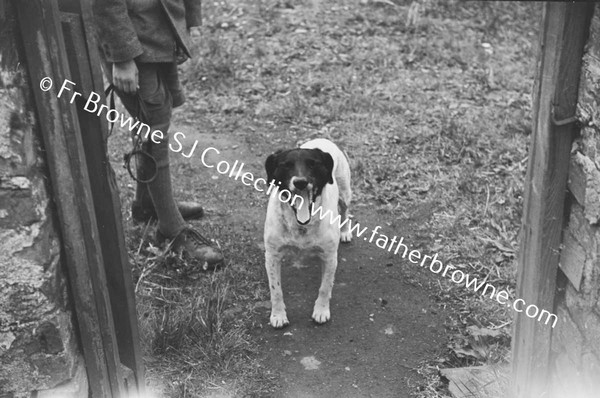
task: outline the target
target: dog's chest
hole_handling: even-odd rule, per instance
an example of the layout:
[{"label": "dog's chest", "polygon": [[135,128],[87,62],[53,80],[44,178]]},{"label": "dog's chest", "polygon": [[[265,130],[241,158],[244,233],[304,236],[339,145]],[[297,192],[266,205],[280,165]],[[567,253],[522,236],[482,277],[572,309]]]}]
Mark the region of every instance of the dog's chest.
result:
[{"label": "dog's chest", "polygon": [[337,230],[327,223],[315,220],[306,226],[298,225],[294,219],[290,218],[284,218],[278,223],[267,230],[266,239],[265,243],[275,249],[284,246],[297,248],[302,250],[306,250],[317,247],[322,248],[334,246],[339,240],[339,230]]},{"label": "dog's chest", "polygon": [[303,249],[314,247],[322,247],[325,242],[333,239],[329,228],[322,228],[322,226],[318,224],[316,225],[301,226],[297,225],[291,225],[283,236],[285,241],[284,245],[294,246]]},{"label": "dog's chest", "polygon": [[322,247],[316,246],[304,248],[300,248],[290,245],[286,245],[279,248],[277,253],[277,257],[280,258],[282,268],[290,266],[297,268],[304,268],[308,266],[322,266],[325,262],[324,257],[325,251]]},{"label": "dog's chest", "polygon": [[329,221],[337,216],[337,195],[334,196],[330,186],[322,191],[321,200],[314,205],[322,208],[313,213],[310,222],[305,225],[300,225],[297,221],[294,212],[289,204],[282,203],[272,196],[269,205],[265,226],[265,244],[276,250],[283,246],[292,246],[304,250],[311,248],[318,247],[325,249],[330,248],[336,248],[340,238],[338,225]]},{"label": "dog's chest", "polygon": [[302,236],[308,235],[307,234],[308,228],[307,228],[304,226],[298,226],[296,231],[297,235]]}]

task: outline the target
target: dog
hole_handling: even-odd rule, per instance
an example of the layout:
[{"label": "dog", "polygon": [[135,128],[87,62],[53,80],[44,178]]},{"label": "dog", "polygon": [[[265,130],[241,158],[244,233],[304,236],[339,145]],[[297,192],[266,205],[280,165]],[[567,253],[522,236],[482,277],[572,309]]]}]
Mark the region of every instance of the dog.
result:
[{"label": "dog", "polygon": [[266,158],[265,166],[268,182],[277,187],[270,194],[264,228],[265,264],[270,288],[271,306],[270,325],[275,328],[281,328],[289,324],[285,308],[281,283],[281,262],[288,249],[299,249],[319,259],[321,263],[321,283],[311,318],[319,325],[329,321],[331,316],[329,306],[337,263],[337,254],[339,242],[351,242],[351,233],[349,222],[344,222],[347,218],[351,199],[350,168],[346,155],[332,142],[326,139],[314,139],[295,149],[277,151]]}]

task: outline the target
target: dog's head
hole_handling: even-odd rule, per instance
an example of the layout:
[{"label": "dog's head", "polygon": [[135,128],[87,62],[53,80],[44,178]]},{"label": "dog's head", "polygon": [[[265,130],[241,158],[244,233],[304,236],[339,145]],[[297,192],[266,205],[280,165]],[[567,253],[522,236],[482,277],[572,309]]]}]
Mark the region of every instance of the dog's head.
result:
[{"label": "dog's head", "polygon": [[284,189],[290,192],[288,203],[294,212],[297,222],[301,225],[306,225],[311,219],[312,208],[316,199],[320,196],[325,185],[333,182],[333,170],[334,162],[331,155],[318,149],[306,149],[299,148],[288,150],[280,150],[269,156],[266,161],[265,166],[269,183],[274,180],[274,184],[278,186],[280,190]]}]

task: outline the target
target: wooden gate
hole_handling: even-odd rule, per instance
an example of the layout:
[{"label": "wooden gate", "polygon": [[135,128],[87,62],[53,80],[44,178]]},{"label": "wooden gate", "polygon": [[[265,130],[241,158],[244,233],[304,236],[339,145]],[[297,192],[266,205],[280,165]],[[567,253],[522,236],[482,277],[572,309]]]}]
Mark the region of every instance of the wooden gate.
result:
[{"label": "wooden gate", "polygon": [[[39,126],[43,139],[47,165],[63,243],[63,256],[68,272],[70,287],[90,388],[90,396],[95,398],[126,397],[144,393],[144,372],[140,346],[131,270],[126,251],[116,179],[108,161],[106,148],[107,130],[106,121],[84,110],[83,106],[91,91],[101,95],[104,90],[99,56],[93,33],[91,0],[21,0],[13,2],[17,13]],[[70,88],[82,94],[73,101],[71,95],[58,96],[58,91],[66,78],[75,84]]]},{"label": "wooden gate", "polygon": [[[542,21],[536,79],[533,94],[533,133],[529,155],[528,171],[525,183],[525,196],[518,270],[516,296],[543,309],[554,309],[555,303],[557,273],[561,249],[561,233],[564,223],[564,208],[571,147],[576,131],[575,118],[582,58],[594,7],[593,3],[563,3],[546,3]],[[548,397],[548,383],[552,330],[550,326],[521,314],[516,317],[513,339],[513,379],[516,398],[531,398]]]}]

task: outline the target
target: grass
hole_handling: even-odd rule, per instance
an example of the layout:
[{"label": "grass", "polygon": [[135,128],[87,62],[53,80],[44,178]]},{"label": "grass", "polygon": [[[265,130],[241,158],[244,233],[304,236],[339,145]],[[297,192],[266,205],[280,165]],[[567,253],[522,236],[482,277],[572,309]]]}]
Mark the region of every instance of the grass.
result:
[{"label": "grass", "polygon": [[[223,396],[260,396],[272,386],[273,380],[263,368],[247,329],[254,321],[251,316],[256,300],[253,294],[263,295],[256,276],[251,275],[240,265],[242,255],[247,263],[259,263],[257,249],[248,248],[238,257],[231,255],[227,259],[232,265],[223,271],[198,275],[183,272],[187,266],[182,260],[153,246],[144,234],[145,226],[131,226],[130,244],[137,244],[140,250],[133,254],[138,315],[140,320],[141,339],[145,357],[150,387],[157,396],[172,397],[186,397],[211,396],[217,392]],[[229,231],[208,230],[206,235],[219,237],[222,244],[234,246],[226,237],[238,238]],[[245,244],[253,245],[244,241],[235,243],[239,249]],[[259,395],[247,395],[245,391]]]},{"label": "grass", "polygon": [[[331,138],[347,150],[352,160],[355,203],[388,215],[392,228],[400,227],[425,252],[439,252],[439,258],[514,294],[515,254],[517,250],[530,120],[530,100],[540,8],[539,3],[375,0],[346,1],[228,0],[204,3],[204,24],[194,59],[182,66],[182,77],[189,94],[182,118],[189,116],[216,133],[237,136],[258,153],[266,154],[275,147],[286,147],[316,136]],[[129,246],[136,266],[137,294],[149,377],[165,397],[206,396],[217,391],[234,396],[267,396],[277,379],[263,367],[248,330],[256,326],[255,303],[266,300],[261,252],[254,232],[239,229],[223,218],[219,227],[208,223],[208,233],[228,249],[230,267],[223,273],[190,281],[177,273],[178,261],[152,247],[143,227],[128,226]],[[427,380],[414,391],[419,398],[448,397],[448,390],[437,369],[508,362],[512,313],[495,302],[442,279],[431,277],[428,284],[433,298],[451,311],[446,326],[450,339],[436,360],[423,363],[419,371]],[[222,212],[227,205],[210,196],[207,203]],[[132,189],[123,190],[124,208],[128,208]]]}]

